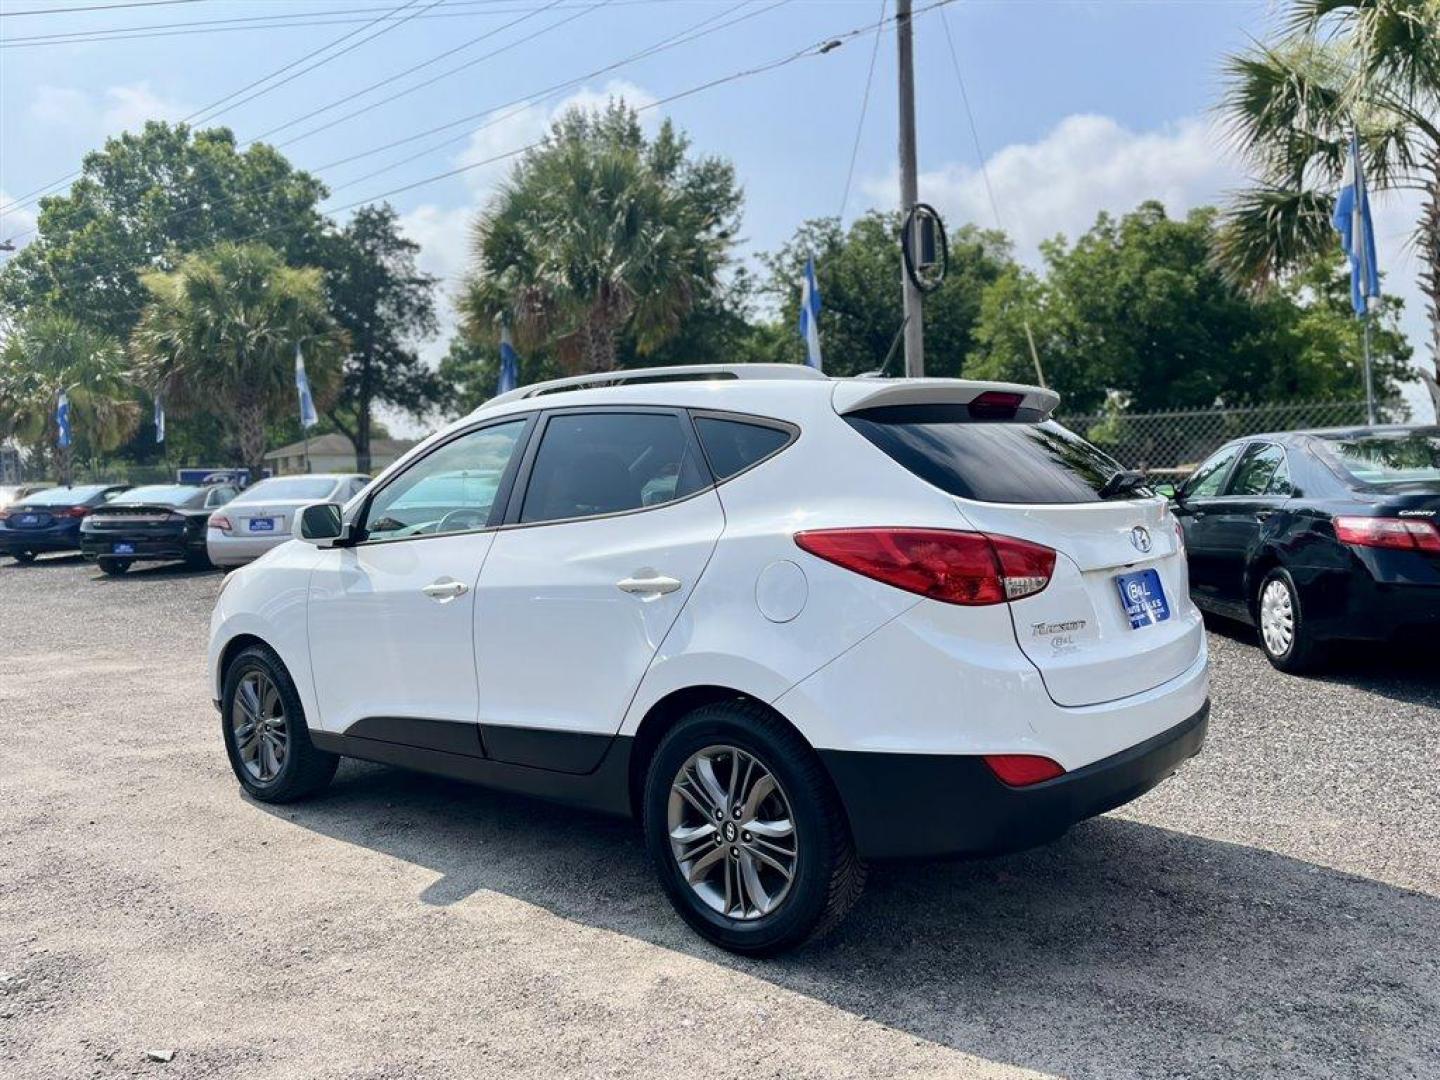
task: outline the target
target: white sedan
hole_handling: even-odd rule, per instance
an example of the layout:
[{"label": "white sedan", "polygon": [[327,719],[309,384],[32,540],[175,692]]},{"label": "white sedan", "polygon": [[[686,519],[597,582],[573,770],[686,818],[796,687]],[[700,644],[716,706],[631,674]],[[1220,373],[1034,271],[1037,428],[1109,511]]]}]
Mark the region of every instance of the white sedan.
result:
[{"label": "white sedan", "polygon": [[217,566],[236,566],[252,561],[272,548],[290,539],[292,522],[302,507],[316,501],[345,503],[369,482],[370,477],[357,474],[309,474],[268,478],[252,486],[211,516],[207,528],[207,550],[211,562]]}]

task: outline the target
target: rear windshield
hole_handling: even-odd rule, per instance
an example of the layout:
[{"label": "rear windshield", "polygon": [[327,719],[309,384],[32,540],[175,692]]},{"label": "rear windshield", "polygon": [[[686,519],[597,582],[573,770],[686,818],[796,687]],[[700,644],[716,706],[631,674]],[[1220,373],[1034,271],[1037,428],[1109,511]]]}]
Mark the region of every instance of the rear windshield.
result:
[{"label": "rear windshield", "polygon": [[338,482],[332,477],[288,477],[263,480],[240,495],[234,502],[240,504],[280,500],[318,500],[327,498]]},{"label": "rear windshield", "polygon": [[1320,436],[1320,445],[1330,458],[1355,482],[1369,486],[1384,486],[1417,485],[1431,487],[1440,486],[1440,431],[1428,430],[1356,436]]},{"label": "rear windshield", "polygon": [[131,489],[117,496],[111,501],[111,505],[153,504],[179,506],[196,497],[202,490],[190,485],[150,485]]},{"label": "rear windshield", "polygon": [[909,471],[952,495],[972,500],[1001,503],[1077,503],[1101,501],[1100,489],[1121,466],[1104,453],[1055,422],[985,421],[972,419],[966,405],[890,406],[851,414],[845,418],[862,435]]},{"label": "rear windshield", "polygon": [[106,490],[107,485],[85,485],[72,487],[57,487],[44,490],[28,496],[23,501],[26,506],[33,506],[69,505],[86,502]]}]

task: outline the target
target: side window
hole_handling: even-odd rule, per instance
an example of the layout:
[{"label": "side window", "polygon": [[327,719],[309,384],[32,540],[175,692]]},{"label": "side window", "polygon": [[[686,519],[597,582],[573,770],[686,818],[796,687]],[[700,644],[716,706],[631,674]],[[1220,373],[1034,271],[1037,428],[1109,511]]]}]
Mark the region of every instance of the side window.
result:
[{"label": "side window", "polygon": [[345,502],[352,498],[360,493],[369,481],[365,478],[355,478],[350,481],[348,486],[342,494],[340,501]]},{"label": "side window", "polygon": [[366,514],[366,535],[368,540],[390,540],[483,528],[488,524],[499,484],[527,422],[522,419],[469,432],[421,458],[377,493]]},{"label": "side window", "polygon": [[1277,470],[1284,460],[1284,450],[1277,445],[1268,443],[1254,443],[1247,448],[1227,493],[1238,496],[1256,496],[1265,494]]},{"label": "side window", "polygon": [[1289,497],[1295,493],[1291,482],[1287,456],[1282,451],[1282,457],[1267,487],[1266,494],[1274,496]]},{"label": "side window", "polygon": [[709,483],[694,455],[679,416],[659,413],[596,413],[554,415],[546,426],[531,472],[520,517],[521,522],[530,523],[588,517],[655,506],[692,494]]},{"label": "side window", "polygon": [[742,421],[709,417],[696,417],[695,426],[712,471],[717,480],[723,480],[744,470],[783,448],[791,439],[790,432],[775,427]]},{"label": "side window", "polygon": [[225,487],[218,487],[212,489],[207,495],[205,502],[205,508],[212,508],[221,506],[234,498],[236,493],[233,488]]},{"label": "side window", "polygon": [[1236,446],[1223,449],[1200,465],[1184,485],[1183,493],[1186,498],[1213,496],[1217,494],[1235,457],[1238,453],[1240,448]]}]

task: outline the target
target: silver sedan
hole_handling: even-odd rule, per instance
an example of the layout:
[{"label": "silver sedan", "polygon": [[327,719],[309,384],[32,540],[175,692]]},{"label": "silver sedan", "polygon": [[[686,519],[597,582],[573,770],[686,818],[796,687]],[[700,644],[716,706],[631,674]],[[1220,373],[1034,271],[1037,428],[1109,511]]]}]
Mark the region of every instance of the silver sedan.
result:
[{"label": "silver sedan", "polygon": [[236,566],[253,560],[272,548],[290,539],[293,520],[303,506],[317,501],[346,502],[369,482],[370,477],[357,474],[308,474],[276,477],[261,481],[243,492],[210,517],[207,529],[207,549],[210,560],[217,566]]}]

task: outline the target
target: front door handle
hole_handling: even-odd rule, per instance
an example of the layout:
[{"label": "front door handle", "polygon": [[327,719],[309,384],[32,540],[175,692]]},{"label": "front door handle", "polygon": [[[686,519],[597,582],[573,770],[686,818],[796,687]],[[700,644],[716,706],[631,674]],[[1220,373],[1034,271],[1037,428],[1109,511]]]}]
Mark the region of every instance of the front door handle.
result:
[{"label": "front door handle", "polygon": [[429,597],[442,603],[458,598],[468,592],[468,586],[462,582],[453,580],[439,580],[423,587],[422,591]]},{"label": "front door handle", "polygon": [[632,595],[647,596],[657,596],[671,593],[681,588],[682,582],[672,577],[656,575],[642,578],[631,577],[623,579],[616,583],[620,590]]}]

